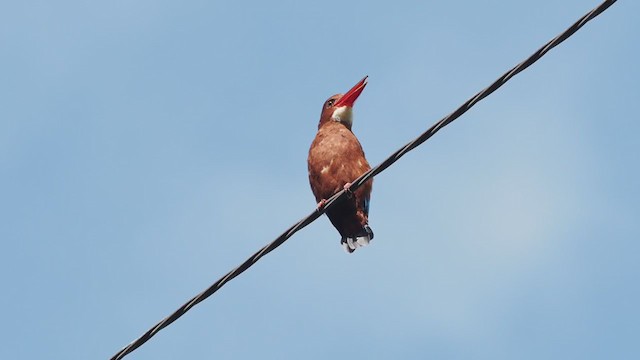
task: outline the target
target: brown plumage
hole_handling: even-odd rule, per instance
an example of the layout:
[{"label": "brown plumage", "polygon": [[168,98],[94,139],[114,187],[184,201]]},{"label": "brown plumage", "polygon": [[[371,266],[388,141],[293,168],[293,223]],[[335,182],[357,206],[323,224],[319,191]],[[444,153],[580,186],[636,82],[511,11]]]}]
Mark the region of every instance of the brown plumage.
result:
[{"label": "brown plumage", "polygon": [[[310,184],[314,195],[320,206],[327,199],[344,188],[348,184],[370,169],[361,145],[351,130],[351,111],[353,104],[366,85],[366,77],[344,95],[340,94],[332,96],[324,103],[317,134],[309,149],[308,166]],[[341,243],[348,252],[353,252],[357,247],[366,245],[373,237],[373,233],[368,225],[368,218],[369,202],[373,180],[369,180],[348,197],[331,208],[326,212],[331,222],[341,235]]]}]

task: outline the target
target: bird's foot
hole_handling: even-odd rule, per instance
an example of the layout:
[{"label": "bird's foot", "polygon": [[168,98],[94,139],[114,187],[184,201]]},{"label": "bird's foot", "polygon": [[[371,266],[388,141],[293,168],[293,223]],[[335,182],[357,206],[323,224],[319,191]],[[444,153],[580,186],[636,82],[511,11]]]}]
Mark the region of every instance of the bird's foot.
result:
[{"label": "bird's foot", "polygon": [[350,189],[350,188],[352,185],[352,183],[348,182],[344,185],[343,189],[347,195],[347,198],[352,198],[353,194],[353,193]]},{"label": "bird's foot", "polygon": [[327,200],[325,199],[321,199],[319,203],[318,201],[317,207],[317,210],[323,209],[326,204]]}]

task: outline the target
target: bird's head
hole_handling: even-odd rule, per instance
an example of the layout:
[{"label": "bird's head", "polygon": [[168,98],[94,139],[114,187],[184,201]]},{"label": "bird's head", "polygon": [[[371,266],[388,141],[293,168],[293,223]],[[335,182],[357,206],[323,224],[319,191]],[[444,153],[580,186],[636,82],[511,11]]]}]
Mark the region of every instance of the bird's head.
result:
[{"label": "bird's head", "polygon": [[332,121],[339,122],[351,130],[352,124],[352,108],[355,102],[367,84],[367,80],[368,76],[366,76],[354,86],[350,90],[344,94],[337,94],[332,96],[324,102],[319,124],[319,128],[326,123]]}]

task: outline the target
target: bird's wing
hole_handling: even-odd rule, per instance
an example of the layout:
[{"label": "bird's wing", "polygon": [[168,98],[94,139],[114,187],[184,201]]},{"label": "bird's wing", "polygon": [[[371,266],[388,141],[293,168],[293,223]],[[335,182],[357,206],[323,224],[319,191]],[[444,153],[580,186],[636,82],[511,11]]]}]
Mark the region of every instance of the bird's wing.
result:
[{"label": "bird's wing", "polygon": [[368,217],[369,212],[370,200],[370,196],[365,196],[363,200],[363,208],[364,212]]}]

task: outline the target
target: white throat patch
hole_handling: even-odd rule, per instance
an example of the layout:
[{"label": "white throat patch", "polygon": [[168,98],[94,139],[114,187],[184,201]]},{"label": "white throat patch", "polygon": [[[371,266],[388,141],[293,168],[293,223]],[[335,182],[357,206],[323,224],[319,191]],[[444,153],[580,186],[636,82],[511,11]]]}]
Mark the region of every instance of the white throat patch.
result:
[{"label": "white throat patch", "polygon": [[348,106],[342,106],[335,109],[331,117],[333,121],[341,122],[349,127],[351,127],[352,123],[352,108]]}]

